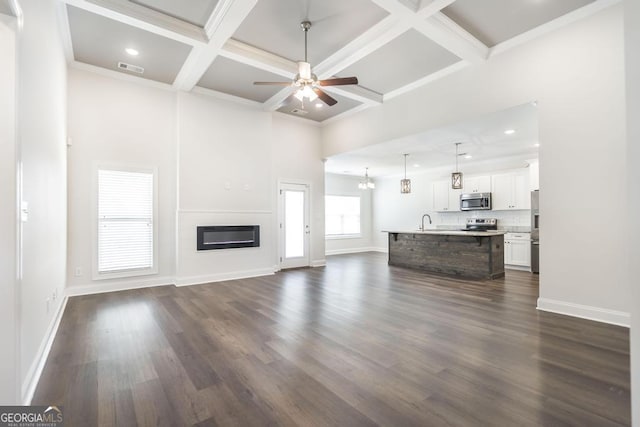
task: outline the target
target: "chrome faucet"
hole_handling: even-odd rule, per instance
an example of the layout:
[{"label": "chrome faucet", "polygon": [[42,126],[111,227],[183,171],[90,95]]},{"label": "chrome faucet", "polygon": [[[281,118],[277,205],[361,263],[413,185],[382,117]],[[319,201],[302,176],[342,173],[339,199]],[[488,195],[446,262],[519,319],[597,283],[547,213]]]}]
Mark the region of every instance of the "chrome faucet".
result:
[{"label": "chrome faucet", "polygon": [[422,216],[421,225],[421,229],[419,229],[423,231],[425,230],[424,223],[424,218],[427,217],[429,218],[429,224],[432,224],[432,220],[429,214],[425,214]]}]

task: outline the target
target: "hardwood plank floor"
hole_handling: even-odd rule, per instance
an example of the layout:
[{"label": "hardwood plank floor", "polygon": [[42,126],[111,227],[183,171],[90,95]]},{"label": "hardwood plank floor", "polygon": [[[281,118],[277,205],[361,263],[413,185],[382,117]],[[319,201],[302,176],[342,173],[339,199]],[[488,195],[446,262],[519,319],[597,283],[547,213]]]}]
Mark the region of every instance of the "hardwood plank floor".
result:
[{"label": "hardwood plank floor", "polygon": [[161,287],[70,298],[32,404],[63,405],[66,426],[159,425],[175,426],[244,425],[382,425],[393,426],[488,425],[608,426],[630,425],[629,356],[628,329],[537,311],[538,276],[510,270],[504,279],[476,282],[444,278],[387,266],[385,254],[368,253],[328,257],[328,267],[285,271],[273,276],[179,288]]}]

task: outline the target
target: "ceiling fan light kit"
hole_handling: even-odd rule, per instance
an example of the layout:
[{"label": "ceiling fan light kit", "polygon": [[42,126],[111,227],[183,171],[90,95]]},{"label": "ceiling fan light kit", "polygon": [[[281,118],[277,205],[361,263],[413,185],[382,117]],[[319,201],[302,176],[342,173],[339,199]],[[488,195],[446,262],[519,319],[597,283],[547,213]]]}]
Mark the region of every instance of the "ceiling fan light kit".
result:
[{"label": "ceiling fan light kit", "polygon": [[296,89],[294,96],[302,103],[301,108],[304,109],[304,99],[311,101],[319,98],[323,102],[329,106],[335,105],[338,102],[319,87],[327,86],[348,85],[358,84],[358,77],[335,78],[322,80],[318,80],[316,75],[312,73],[311,65],[308,61],[307,54],[307,38],[308,32],[312,25],[310,21],[304,21],[300,24],[305,36],[305,60],[298,62],[298,72],[291,83],[283,82],[254,82],[254,85],[265,85],[290,86]]}]

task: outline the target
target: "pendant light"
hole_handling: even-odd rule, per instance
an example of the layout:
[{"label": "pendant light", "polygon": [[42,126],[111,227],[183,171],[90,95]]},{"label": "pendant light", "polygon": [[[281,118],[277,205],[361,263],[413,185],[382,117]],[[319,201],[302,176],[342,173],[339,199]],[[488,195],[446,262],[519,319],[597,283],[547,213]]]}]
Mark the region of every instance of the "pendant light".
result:
[{"label": "pendant light", "polygon": [[452,189],[462,189],[463,187],[463,175],[462,173],[458,171],[458,159],[459,155],[458,153],[459,145],[462,143],[458,142],[456,143],[455,144],[456,148],[455,161],[455,170],[456,171],[451,174],[452,184]]},{"label": "pendant light", "polygon": [[375,188],[375,184],[372,182],[368,176],[368,168],[369,167],[365,168],[365,175],[362,181],[358,184],[358,188],[362,190],[373,189]]},{"label": "pendant light", "polygon": [[411,180],[407,178],[407,156],[410,154],[404,154],[404,179],[401,180],[400,184],[401,188],[401,192],[402,194],[406,194],[411,193]]}]

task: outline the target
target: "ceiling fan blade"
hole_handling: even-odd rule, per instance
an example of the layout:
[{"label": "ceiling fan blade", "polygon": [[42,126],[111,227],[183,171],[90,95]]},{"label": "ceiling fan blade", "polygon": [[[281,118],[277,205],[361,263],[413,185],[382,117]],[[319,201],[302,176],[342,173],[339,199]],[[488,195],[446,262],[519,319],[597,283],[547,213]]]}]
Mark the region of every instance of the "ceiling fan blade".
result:
[{"label": "ceiling fan blade", "polygon": [[321,80],[318,81],[318,84],[322,86],[328,86],[347,85],[351,85],[358,84],[358,80],[357,77],[347,77],[343,78],[336,78]]},{"label": "ceiling fan blade", "polygon": [[338,101],[330,96],[325,92],[318,88],[313,88],[313,91],[317,94],[319,99],[329,106],[331,106],[335,105]]},{"label": "ceiling fan blade", "polygon": [[253,82],[254,85],[268,85],[285,86],[289,86],[293,83],[289,82]]}]

